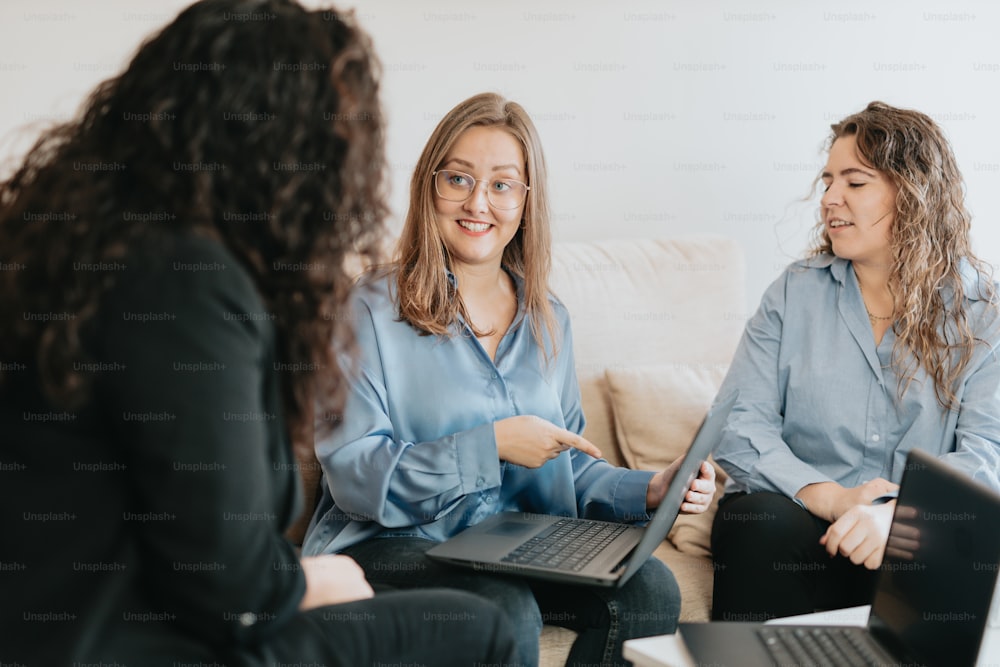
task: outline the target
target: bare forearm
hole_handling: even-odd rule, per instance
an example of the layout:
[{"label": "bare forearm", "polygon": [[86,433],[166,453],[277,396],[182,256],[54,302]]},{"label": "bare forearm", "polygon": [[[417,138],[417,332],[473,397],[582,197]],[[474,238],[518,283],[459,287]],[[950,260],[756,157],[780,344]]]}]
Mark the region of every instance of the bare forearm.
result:
[{"label": "bare forearm", "polygon": [[806,485],[797,492],[796,498],[802,501],[808,510],[815,515],[827,521],[834,522],[856,505],[869,505],[877,498],[885,494],[898,489],[899,486],[880,477],[851,488],[845,487],[835,482],[823,482]]},{"label": "bare forearm", "polygon": [[836,482],[820,482],[807,485],[800,489],[795,497],[803,503],[808,511],[820,518],[832,522],[837,518],[835,507],[840,496],[846,489]]}]

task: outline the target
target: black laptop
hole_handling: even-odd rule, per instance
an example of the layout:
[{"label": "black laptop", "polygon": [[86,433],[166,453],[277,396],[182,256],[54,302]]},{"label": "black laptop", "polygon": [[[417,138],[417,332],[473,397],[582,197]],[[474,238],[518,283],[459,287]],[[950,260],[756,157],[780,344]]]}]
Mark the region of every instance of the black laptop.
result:
[{"label": "black laptop", "polygon": [[722,431],[737,396],[736,391],[715,403],[704,419],[662,501],[645,528],[628,524],[529,513],[503,512],[494,515],[429,550],[426,555],[434,559],[483,571],[514,574],[561,582],[587,584],[609,587],[620,587],[642,566],[671,530],[691,481],[695,478],[701,465],[721,439]]},{"label": "black laptop", "polygon": [[972,667],[976,662],[990,611],[1000,557],[1000,495],[920,450],[909,453],[867,627],[773,625],[721,622],[680,624],[679,633],[695,664],[741,667],[781,665],[838,665],[866,664],[941,667]]}]

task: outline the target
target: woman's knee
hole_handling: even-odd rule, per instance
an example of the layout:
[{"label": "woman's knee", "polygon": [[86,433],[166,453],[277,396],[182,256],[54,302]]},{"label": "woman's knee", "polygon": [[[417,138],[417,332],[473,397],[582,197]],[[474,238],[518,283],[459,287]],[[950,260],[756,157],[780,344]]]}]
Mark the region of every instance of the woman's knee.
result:
[{"label": "woman's knee", "polygon": [[536,636],[541,632],[543,624],[542,614],[530,586],[518,579],[497,577],[495,581],[486,586],[477,588],[476,592],[503,609],[518,635],[529,634]]},{"label": "woman's knee", "polygon": [[635,637],[674,633],[680,615],[681,597],[679,586],[671,570],[661,561],[655,558],[651,558],[620,591],[616,598],[619,609],[620,620],[624,630],[623,635]]},{"label": "woman's knee", "polygon": [[731,552],[742,554],[749,548],[755,551],[783,551],[800,543],[814,543],[820,532],[816,520],[809,512],[787,497],[778,493],[761,492],[739,496],[721,505],[714,520],[711,539],[713,555],[721,556]]}]

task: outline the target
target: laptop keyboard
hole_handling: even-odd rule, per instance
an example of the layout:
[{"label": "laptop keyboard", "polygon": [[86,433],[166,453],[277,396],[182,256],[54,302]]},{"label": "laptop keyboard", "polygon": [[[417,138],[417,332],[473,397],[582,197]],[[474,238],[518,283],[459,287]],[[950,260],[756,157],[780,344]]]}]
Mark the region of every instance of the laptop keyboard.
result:
[{"label": "laptop keyboard", "polygon": [[872,646],[866,634],[856,628],[804,627],[796,627],[764,626],[757,631],[765,646],[777,665],[809,667],[866,667],[880,665],[886,663]]},{"label": "laptop keyboard", "polygon": [[502,561],[510,563],[579,571],[589,563],[597,554],[620,534],[628,529],[627,525],[577,519],[561,519],[545,530],[530,539],[503,557]]}]

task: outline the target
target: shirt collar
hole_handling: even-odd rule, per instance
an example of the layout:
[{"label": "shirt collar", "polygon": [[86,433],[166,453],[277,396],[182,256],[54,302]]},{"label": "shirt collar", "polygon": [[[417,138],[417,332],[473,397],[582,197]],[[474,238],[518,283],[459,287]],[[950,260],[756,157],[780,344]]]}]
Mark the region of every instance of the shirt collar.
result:
[{"label": "shirt collar", "polygon": [[[801,260],[797,264],[806,268],[828,268],[832,277],[841,285],[846,284],[847,270],[851,267],[851,262],[831,254],[820,254]],[[964,257],[960,262],[959,273],[962,281],[965,298],[971,301],[986,300],[986,278],[977,271]],[[950,288],[945,288],[950,293]]]},{"label": "shirt collar", "polygon": [[844,284],[846,277],[846,272],[850,262],[831,254],[819,254],[802,259],[796,262],[795,265],[802,268],[811,268],[820,269],[829,268],[831,274],[840,284]]}]

